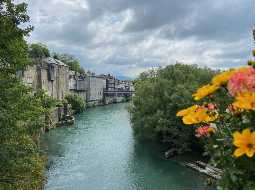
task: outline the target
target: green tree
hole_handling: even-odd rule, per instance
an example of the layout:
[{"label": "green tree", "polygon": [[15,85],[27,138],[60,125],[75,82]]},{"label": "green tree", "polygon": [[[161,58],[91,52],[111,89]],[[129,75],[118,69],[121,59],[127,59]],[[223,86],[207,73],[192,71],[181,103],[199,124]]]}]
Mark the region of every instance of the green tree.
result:
[{"label": "green tree", "polygon": [[1,0],[0,3],[0,69],[1,73],[10,73],[15,74],[16,71],[24,68],[27,64],[27,50],[28,48],[23,36],[27,36],[33,28],[30,26],[26,28],[21,29],[23,28],[17,27],[22,23],[29,21],[29,17],[26,12],[27,5],[23,3],[14,5],[11,0]]},{"label": "green tree", "polygon": [[164,69],[153,70],[141,74],[139,78],[135,82],[135,95],[133,98],[133,104],[130,109],[131,115],[131,119],[135,133],[138,137],[157,140],[168,144],[171,148],[175,149],[180,153],[190,149],[193,141],[193,131],[192,127],[184,127],[180,119],[176,117],[176,113],[183,108],[187,107],[194,102],[191,95],[197,87],[208,82],[213,75],[215,73],[209,69],[202,69],[195,66],[191,66],[179,64],[169,66]]},{"label": "green tree", "polygon": [[32,44],[30,45],[28,51],[30,59],[31,58],[38,59],[47,58],[45,57],[50,57],[50,52],[46,45],[39,43],[35,43],[37,44]]},{"label": "green tree", "polygon": [[29,62],[28,57],[28,46],[24,38],[32,30],[31,26],[25,28],[21,28],[20,25],[29,21],[26,11],[27,7],[25,3],[16,4],[11,0],[2,0],[0,3],[0,189],[9,190],[17,189],[22,190],[34,190],[41,189],[44,182],[44,177],[43,173],[45,160],[40,154],[35,140],[36,140],[41,126],[40,117],[44,110],[42,106],[42,99],[35,94],[32,93],[30,88],[24,86],[20,80],[16,76],[17,71],[25,69]]}]

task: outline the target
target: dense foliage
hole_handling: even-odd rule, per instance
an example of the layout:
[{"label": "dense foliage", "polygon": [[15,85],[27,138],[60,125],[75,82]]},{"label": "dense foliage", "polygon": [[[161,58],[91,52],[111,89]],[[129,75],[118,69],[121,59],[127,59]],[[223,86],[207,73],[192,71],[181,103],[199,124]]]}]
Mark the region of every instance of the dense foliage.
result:
[{"label": "dense foliage", "polygon": [[41,189],[44,182],[44,177],[43,173],[45,160],[39,153],[37,145],[37,141],[40,130],[43,121],[42,114],[46,112],[49,106],[44,106],[45,102],[45,96],[42,96],[42,93],[32,93],[31,89],[23,85],[21,81],[16,76],[17,71],[23,70],[29,64],[28,55],[28,46],[24,38],[32,29],[32,27],[22,28],[18,27],[23,23],[26,23],[29,19],[26,13],[27,6],[23,3],[19,4],[15,4],[10,0],[2,0],[0,3],[0,189],[9,190],[17,189],[18,190],[34,190]]},{"label": "dense foliage", "polygon": [[[176,115],[182,117],[184,123],[196,127],[196,136],[203,140],[205,144],[206,153],[210,156],[212,164],[222,169],[223,170],[222,177],[218,185],[218,189],[229,190],[255,190],[255,128],[254,124],[255,120],[255,61],[249,61],[248,63],[252,67],[244,67],[223,72],[213,78],[209,84],[198,89],[196,93],[192,94],[195,100],[199,100],[203,99],[204,103],[197,104],[186,109],[179,111]],[[222,100],[225,101],[226,105],[222,105]],[[225,92],[223,96],[222,90]],[[255,50],[253,53],[255,57]]]},{"label": "dense foliage", "polygon": [[85,102],[81,97],[76,94],[70,94],[68,95],[64,98],[68,101],[66,102],[71,105],[73,110],[74,110],[75,113],[80,113],[84,111],[86,107],[86,103]]},{"label": "dense foliage", "polygon": [[193,128],[186,128],[182,127],[182,122],[174,116],[178,110],[190,105],[195,102],[191,97],[192,92],[200,85],[208,82],[215,73],[209,69],[203,69],[187,65],[177,64],[175,65],[171,65],[163,69],[149,71],[141,74],[139,78],[135,83],[135,95],[133,98],[133,105],[130,110],[133,127],[136,135],[144,138],[155,139],[159,140],[159,141],[168,143],[171,147],[176,149],[179,153],[190,149],[193,139]]}]

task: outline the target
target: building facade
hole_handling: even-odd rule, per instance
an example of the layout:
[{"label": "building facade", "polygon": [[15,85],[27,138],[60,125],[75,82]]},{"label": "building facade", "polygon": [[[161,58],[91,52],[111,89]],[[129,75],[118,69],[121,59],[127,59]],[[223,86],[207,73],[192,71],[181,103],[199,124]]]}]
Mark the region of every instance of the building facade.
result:
[{"label": "building facade", "polygon": [[86,77],[80,74],[73,71],[69,71],[69,87],[70,93],[72,93],[76,94],[82,98],[86,103],[87,100],[87,84]]},{"label": "building facade", "polygon": [[91,75],[86,77],[86,83],[85,83],[87,91],[87,102],[88,106],[98,105],[102,105],[104,101],[104,90],[106,87],[106,80],[104,77],[93,75]]}]

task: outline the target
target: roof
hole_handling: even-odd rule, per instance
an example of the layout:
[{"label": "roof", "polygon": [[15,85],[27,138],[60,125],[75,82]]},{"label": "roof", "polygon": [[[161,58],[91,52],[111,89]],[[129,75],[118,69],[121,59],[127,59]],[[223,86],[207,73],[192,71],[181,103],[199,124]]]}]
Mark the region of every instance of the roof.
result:
[{"label": "roof", "polygon": [[46,57],[48,58],[44,58],[43,61],[47,63],[52,64],[63,66],[67,67],[69,66],[59,60],[55,59],[51,57]]}]

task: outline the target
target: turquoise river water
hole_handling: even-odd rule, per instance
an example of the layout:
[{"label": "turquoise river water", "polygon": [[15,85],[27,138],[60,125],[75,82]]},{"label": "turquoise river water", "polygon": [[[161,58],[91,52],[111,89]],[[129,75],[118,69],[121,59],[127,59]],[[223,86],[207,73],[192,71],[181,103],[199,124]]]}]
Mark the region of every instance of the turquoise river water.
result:
[{"label": "turquoise river water", "polygon": [[42,136],[41,144],[43,149],[48,156],[48,167],[46,171],[47,183],[44,190],[210,190],[204,184],[203,176],[172,161],[162,159],[162,155],[156,149],[136,141],[133,135],[129,119],[129,115],[126,109],[127,104],[118,104],[101,107],[92,108],[77,116],[75,125],[72,127],[58,128],[49,132]]}]

